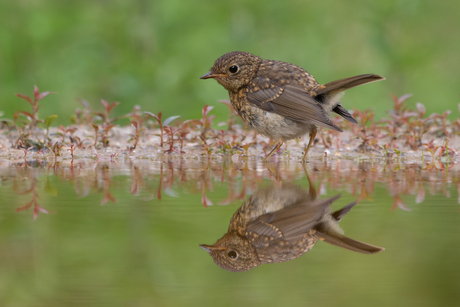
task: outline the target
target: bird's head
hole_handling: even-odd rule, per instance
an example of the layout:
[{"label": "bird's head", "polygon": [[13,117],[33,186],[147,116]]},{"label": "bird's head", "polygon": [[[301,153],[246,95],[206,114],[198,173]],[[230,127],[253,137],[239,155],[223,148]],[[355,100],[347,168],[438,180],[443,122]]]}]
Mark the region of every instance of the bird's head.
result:
[{"label": "bird's head", "polygon": [[240,272],[247,271],[255,267],[259,266],[261,262],[254,248],[246,238],[241,237],[237,234],[227,233],[213,245],[201,245],[199,246],[210,254],[217,265],[226,270],[232,272]]},{"label": "bird's head", "polygon": [[262,59],[259,57],[247,52],[234,51],[223,55],[216,60],[213,66],[208,73],[204,74],[200,79],[214,78],[225,88],[230,91],[235,91],[249,84],[249,83],[256,75]]}]

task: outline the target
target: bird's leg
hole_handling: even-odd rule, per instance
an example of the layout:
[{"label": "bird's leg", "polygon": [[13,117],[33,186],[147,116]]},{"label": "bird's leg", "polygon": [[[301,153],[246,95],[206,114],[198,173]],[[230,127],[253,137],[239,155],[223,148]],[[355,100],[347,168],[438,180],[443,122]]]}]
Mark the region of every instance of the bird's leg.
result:
[{"label": "bird's leg", "polygon": [[305,162],[309,151],[317,133],[317,129],[315,128],[313,128],[310,134],[310,139],[305,152],[304,156],[302,160],[302,162]]},{"label": "bird's leg", "polygon": [[306,165],[307,164],[302,164],[307,178],[309,182],[309,193],[311,200],[315,200],[317,196],[317,192],[312,180],[309,175]]},{"label": "bird's leg", "polygon": [[266,166],[269,171],[274,177],[276,179],[275,181],[277,185],[277,186],[281,186],[282,184],[282,180],[281,176],[280,176],[278,171],[276,167],[274,170],[270,168],[270,167],[267,163],[267,166]]},{"label": "bird's leg", "polygon": [[281,141],[282,142],[278,142],[273,149],[266,157],[264,160],[264,162],[267,162],[270,157],[282,146],[283,142]]}]

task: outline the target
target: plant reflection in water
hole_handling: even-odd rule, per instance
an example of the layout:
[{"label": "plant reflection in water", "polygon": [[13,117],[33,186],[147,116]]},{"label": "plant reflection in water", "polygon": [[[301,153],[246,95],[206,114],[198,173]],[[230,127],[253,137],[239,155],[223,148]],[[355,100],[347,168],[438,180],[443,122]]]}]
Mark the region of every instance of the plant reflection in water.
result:
[{"label": "plant reflection in water", "polygon": [[[76,196],[82,198],[93,192],[104,194],[98,204],[102,205],[117,201],[112,192],[120,188],[119,183],[114,177],[130,181],[128,190],[132,196],[147,200],[161,201],[163,194],[174,195],[184,192],[188,194],[201,194],[202,205],[206,207],[214,204],[225,205],[246,199],[246,195],[251,194],[267,179],[288,182],[303,180],[305,173],[301,164],[284,162],[266,166],[256,161],[240,160],[236,163],[228,159],[205,159],[201,160],[167,160],[162,161],[138,160],[131,161],[82,159],[58,161],[34,160],[0,161],[0,174],[3,186],[13,183],[14,192],[18,195],[31,194],[32,198],[16,211],[25,211],[30,208],[34,208],[34,219],[41,213],[59,212],[51,208],[47,208],[47,204],[40,203],[39,195],[43,192],[54,197],[57,192],[50,179],[54,177],[74,186]],[[388,203],[389,210],[399,209],[410,211],[412,206],[404,204],[405,195],[415,195],[415,204],[423,203],[426,193],[433,195],[441,194],[448,198],[453,184],[460,191],[460,165],[455,163],[438,165],[433,162],[424,164],[384,163],[370,161],[356,162],[356,160],[336,160],[326,159],[311,162],[307,164],[311,181],[318,186],[320,194],[325,194],[327,190],[336,191],[345,191],[355,197],[358,203],[364,199],[372,201],[376,183],[385,186],[393,199],[393,205]],[[225,185],[228,197],[216,199],[212,197],[215,185]]]}]

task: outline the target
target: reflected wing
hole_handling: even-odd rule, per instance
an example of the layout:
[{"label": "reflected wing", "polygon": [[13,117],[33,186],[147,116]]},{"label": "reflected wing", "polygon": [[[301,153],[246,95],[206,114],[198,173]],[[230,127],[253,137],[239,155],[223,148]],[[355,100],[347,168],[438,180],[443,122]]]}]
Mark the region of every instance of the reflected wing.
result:
[{"label": "reflected wing", "polygon": [[262,109],[266,111],[275,113],[285,117],[291,120],[313,124],[317,126],[332,129],[338,131],[343,131],[330,120],[322,106],[312,97],[308,94],[306,90],[299,86],[290,84],[282,87],[277,87],[252,91],[248,92],[248,100]]},{"label": "reflected wing", "polygon": [[247,227],[248,231],[258,234],[260,236],[267,236],[277,238],[282,238],[289,241],[294,241],[304,236],[306,232],[307,232],[320,222],[328,210],[333,201],[334,201],[340,197],[338,194],[337,196],[325,199],[312,201],[303,201],[273,213],[265,214],[250,222]]}]

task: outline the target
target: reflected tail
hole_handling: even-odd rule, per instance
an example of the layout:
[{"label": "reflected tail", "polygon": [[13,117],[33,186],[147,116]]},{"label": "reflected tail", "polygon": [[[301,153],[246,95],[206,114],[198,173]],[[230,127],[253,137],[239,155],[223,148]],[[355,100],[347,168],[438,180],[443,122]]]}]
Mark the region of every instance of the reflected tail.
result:
[{"label": "reflected tail", "polygon": [[347,249],[353,251],[366,254],[375,254],[380,252],[384,250],[384,248],[355,240],[335,232],[328,233],[320,231],[317,231],[316,236],[318,239],[333,245]]}]

